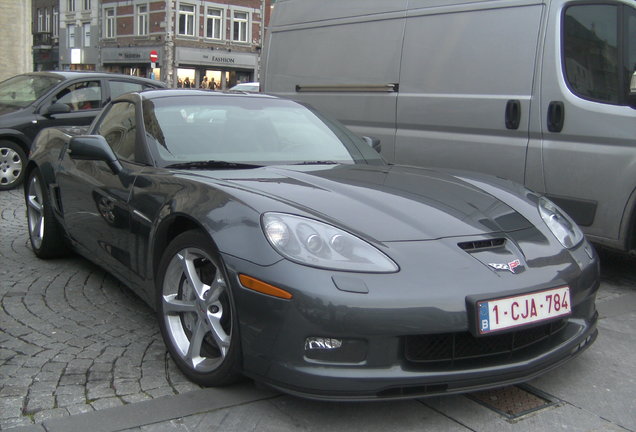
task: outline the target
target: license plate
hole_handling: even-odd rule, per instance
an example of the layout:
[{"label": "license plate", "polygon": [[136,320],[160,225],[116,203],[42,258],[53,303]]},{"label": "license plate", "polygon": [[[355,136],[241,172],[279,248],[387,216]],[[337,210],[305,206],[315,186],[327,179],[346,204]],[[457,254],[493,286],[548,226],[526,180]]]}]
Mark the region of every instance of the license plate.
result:
[{"label": "license plate", "polygon": [[557,288],[523,295],[477,302],[477,308],[479,316],[478,326],[480,334],[485,334],[558,317],[569,315],[571,310],[569,287],[565,286]]}]

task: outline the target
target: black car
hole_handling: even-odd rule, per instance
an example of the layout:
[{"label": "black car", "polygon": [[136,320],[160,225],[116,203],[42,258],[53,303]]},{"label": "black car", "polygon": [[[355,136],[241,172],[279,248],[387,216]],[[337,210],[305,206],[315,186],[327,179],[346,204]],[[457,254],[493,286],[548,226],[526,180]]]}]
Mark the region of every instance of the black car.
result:
[{"label": "black car", "polygon": [[399,398],[468,391],[526,381],[569,360],[591,345],[597,335],[595,297],[599,284],[598,256],[571,219],[549,200],[513,182],[480,174],[449,172],[388,164],[366,141],[302,104],[261,94],[162,89],[123,95],[106,107],[84,136],[71,128],[48,128],[38,135],[26,170],[25,191],[31,247],[40,258],[57,256],[71,248],[108,270],[155,308],[164,341],[175,362],[190,379],[204,385],[222,385],[243,374],[290,393],[316,398],[354,399]]},{"label": "black car", "polygon": [[88,72],[57,71],[29,73],[15,76],[0,83],[0,190],[11,189],[20,184],[23,178],[25,162],[33,140],[39,131],[46,127],[70,125],[78,126],[90,124],[105,104],[121,94],[151,88],[165,87],[163,83],[153,80],[125,75]]}]

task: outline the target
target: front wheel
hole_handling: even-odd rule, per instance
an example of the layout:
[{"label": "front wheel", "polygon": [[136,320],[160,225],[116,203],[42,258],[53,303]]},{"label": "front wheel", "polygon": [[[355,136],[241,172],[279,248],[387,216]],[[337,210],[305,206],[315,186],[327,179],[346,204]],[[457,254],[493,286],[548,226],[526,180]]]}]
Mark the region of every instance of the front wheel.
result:
[{"label": "front wheel", "polygon": [[189,231],[178,236],[170,243],[160,262],[156,288],[158,296],[157,309],[159,323],[164,341],[175,363],[188,378],[200,385],[211,386],[225,385],[235,381],[238,377],[240,350],[237,324],[236,309],[221,258],[205,235],[197,231]]},{"label": "front wheel", "polygon": [[0,190],[8,190],[17,187],[23,180],[26,162],[27,157],[23,149],[18,145],[10,141],[0,141]]}]

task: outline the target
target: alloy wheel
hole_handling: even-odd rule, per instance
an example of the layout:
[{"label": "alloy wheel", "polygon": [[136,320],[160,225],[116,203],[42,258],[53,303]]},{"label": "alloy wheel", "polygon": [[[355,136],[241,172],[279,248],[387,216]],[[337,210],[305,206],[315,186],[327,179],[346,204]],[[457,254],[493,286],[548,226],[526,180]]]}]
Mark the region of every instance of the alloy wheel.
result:
[{"label": "alloy wheel", "polygon": [[44,200],[43,191],[39,180],[37,176],[33,175],[29,181],[27,195],[27,210],[29,234],[35,248],[40,248],[44,237],[45,218],[44,213]]},{"label": "alloy wheel", "polygon": [[168,336],[176,352],[189,368],[201,374],[213,371],[220,367],[229,352],[232,337],[232,308],[229,301],[228,286],[219,265],[203,250],[196,248],[185,248],[176,253],[169,262],[163,283],[161,300],[163,317]]}]

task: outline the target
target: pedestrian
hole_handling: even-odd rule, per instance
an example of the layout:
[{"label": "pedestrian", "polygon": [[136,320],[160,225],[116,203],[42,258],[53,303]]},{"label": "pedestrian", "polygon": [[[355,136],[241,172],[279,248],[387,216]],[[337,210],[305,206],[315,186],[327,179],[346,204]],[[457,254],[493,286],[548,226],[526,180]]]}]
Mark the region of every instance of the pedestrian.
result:
[{"label": "pedestrian", "polygon": [[203,79],[200,84],[200,87],[204,89],[208,89],[209,87],[208,77],[206,76],[204,76]]},{"label": "pedestrian", "polygon": [[183,83],[183,87],[186,88],[191,88],[191,83],[189,79],[189,77],[186,77]]}]

